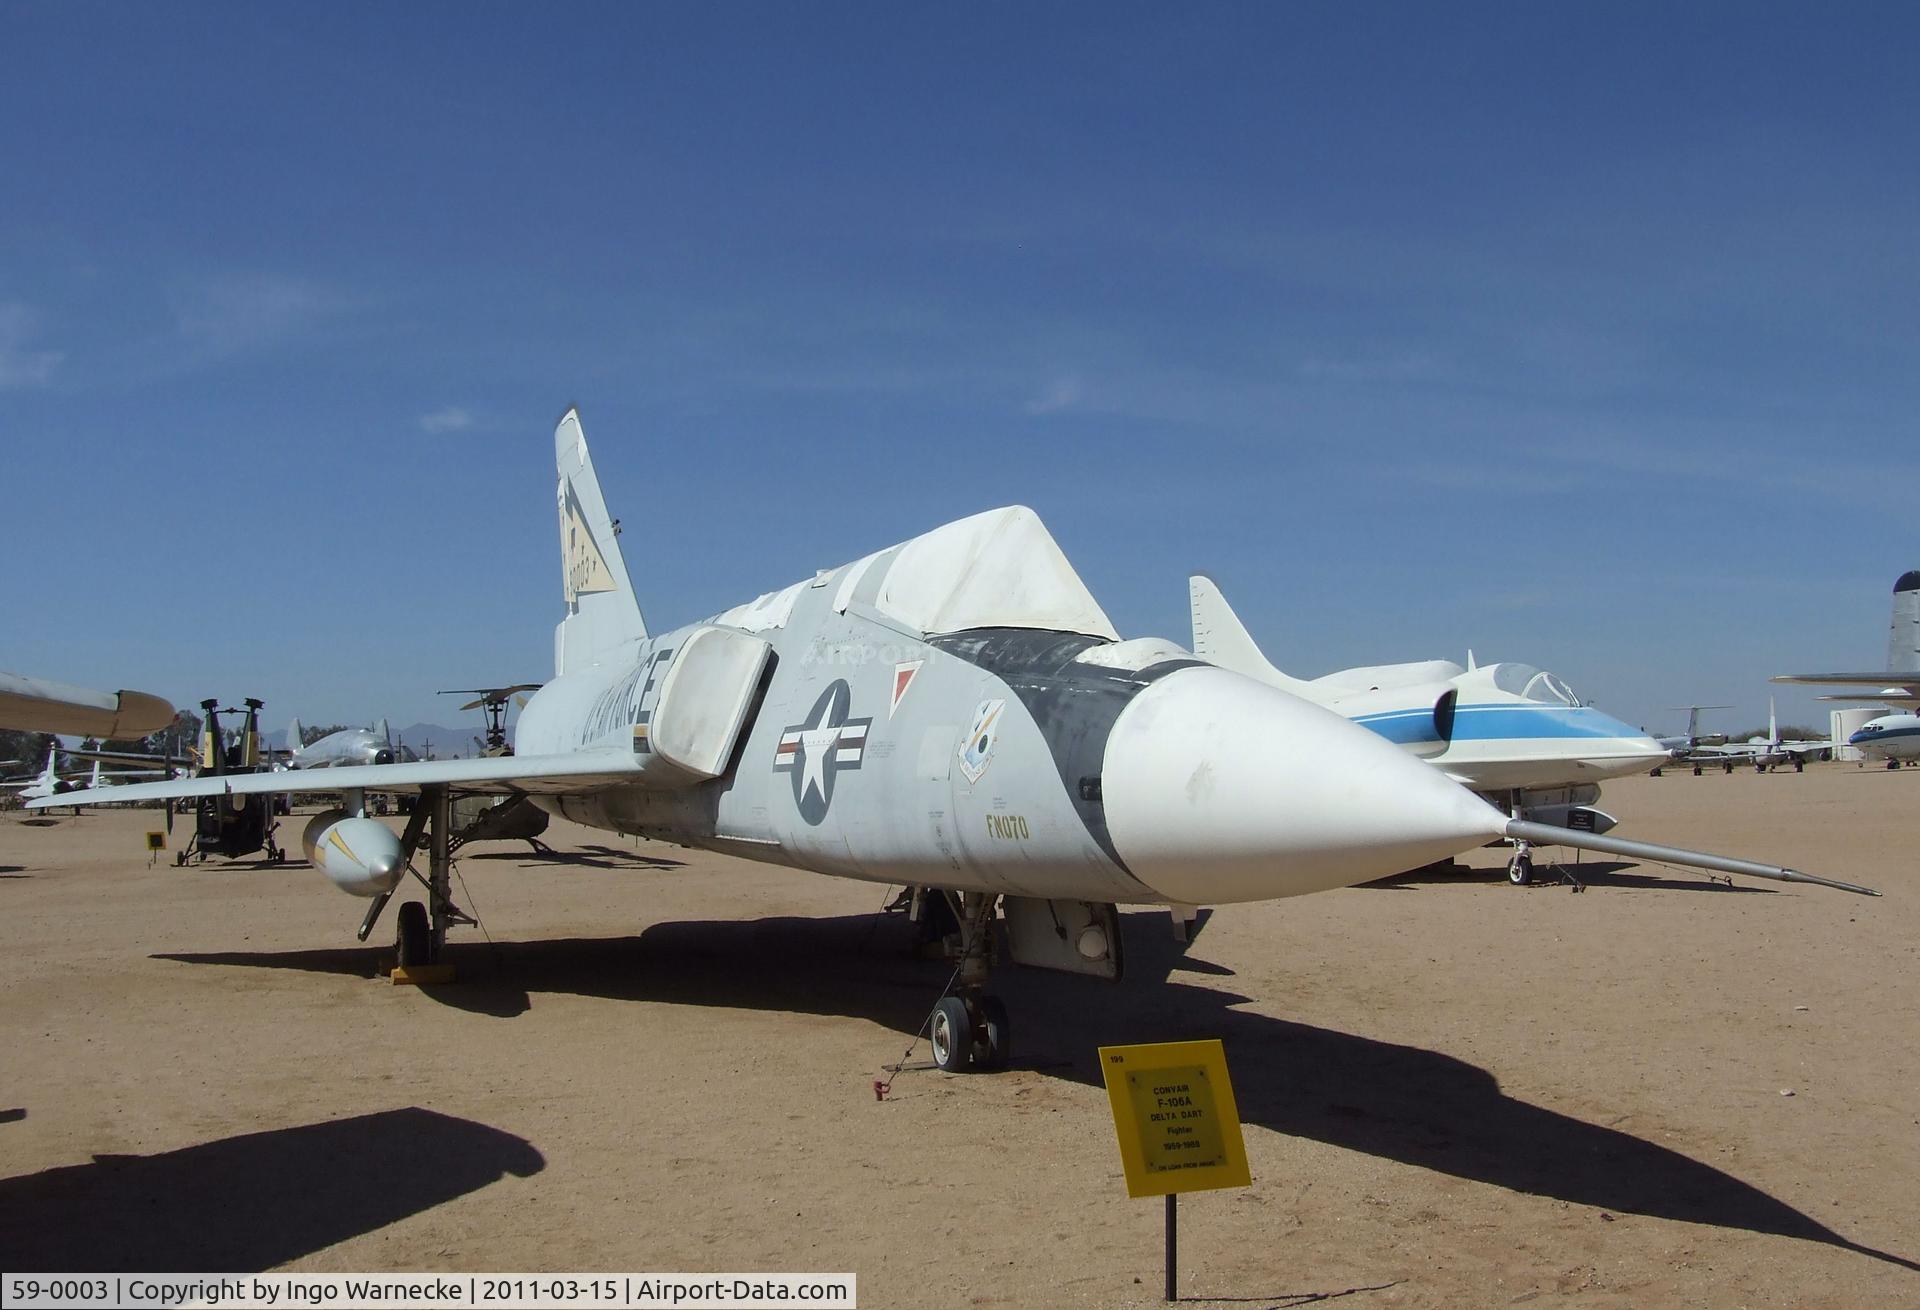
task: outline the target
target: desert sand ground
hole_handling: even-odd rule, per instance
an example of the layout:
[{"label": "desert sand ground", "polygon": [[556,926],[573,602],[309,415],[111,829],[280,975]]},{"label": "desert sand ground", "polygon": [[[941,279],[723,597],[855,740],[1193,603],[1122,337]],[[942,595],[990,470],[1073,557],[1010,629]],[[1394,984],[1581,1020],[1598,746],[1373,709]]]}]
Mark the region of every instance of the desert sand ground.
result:
[{"label": "desert sand ground", "polygon": [[1216,912],[1186,948],[1157,911],[1128,915],[1128,978],[1115,985],[1006,968],[998,983],[1015,1016],[1015,1069],[956,1078],[927,1069],[924,1042],[881,1104],[871,1090],[933,1005],[948,968],[906,955],[907,925],[879,914],[884,890],[555,825],[560,864],[503,844],[466,853],[455,890],[486,922],[456,938],[457,985],[421,990],[388,983],[389,922],[363,947],[351,935],[363,907],[302,865],[148,866],[140,837],[155,813],[105,810],[43,826],[0,816],[0,1268],[223,1270],[855,1270],[863,1306],[1149,1305],[1160,1298],[1160,1203],[1127,1200],[1094,1050],[1100,1043],[1223,1037],[1245,1122],[1254,1186],[1189,1196],[1182,1207],[1182,1292],[1190,1300],[1251,1308],[1337,1296],[1354,1307],[1489,1305],[1877,1306],[1920,1302],[1920,883],[1912,869],[1920,774],[1835,764],[1798,775],[1673,776],[1609,784],[1622,834],[1766,858],[1883,888],[1884,899],[1752,882],[1733,889],[1669,868],[1586,862],[1590,890],[1507,887],[1490,850],[1470,870]]}]

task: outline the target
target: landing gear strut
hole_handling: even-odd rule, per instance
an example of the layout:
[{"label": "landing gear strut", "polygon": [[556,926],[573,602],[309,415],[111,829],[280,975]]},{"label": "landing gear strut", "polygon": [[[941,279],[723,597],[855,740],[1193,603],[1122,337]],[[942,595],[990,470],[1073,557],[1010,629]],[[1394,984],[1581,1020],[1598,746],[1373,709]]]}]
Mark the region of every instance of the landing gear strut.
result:
[{"label": "landing gear strut", "polygon": [[[411,863],[424,834],[429,849],[429,873],[422,881],[428,893],[428,902],[405,901],[396,913],[396,963],[403,968],[438,963],[445,947],[447,928],[455,924],[472,924],[477,921],[453,904],[450,891],[452,811],[451,794],[446,786],[424,787],[401,839],[402,864],[419,879]],[[374,899],[357,933],[360,940],[365,941],[392,893],[387,892]]]},{"label": "landing gear strut", "polygon": [[1004,1003],[984,990],[993,955],[992,931],[998,905],[998,895],[982,893],[959,893],[955,916],[958,921],[958,993],[943,997],[931,1017],[930,1035],[936,1067],[948,1073],[1005,1069],[1011,1054],[1011,1027]]}]

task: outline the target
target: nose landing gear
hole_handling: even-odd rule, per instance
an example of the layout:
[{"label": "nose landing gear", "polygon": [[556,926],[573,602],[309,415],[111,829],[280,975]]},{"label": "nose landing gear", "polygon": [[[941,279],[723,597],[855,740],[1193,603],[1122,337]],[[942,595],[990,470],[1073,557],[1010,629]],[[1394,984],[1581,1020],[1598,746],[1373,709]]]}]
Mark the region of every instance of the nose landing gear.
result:
[{"label": "nose landing gear", "polygon": [[1011,1026],[1004,1002],[984,990],[993,959],[993,928],[999,896],[985,893],[959,893],[955,907],[958,924],[958,993],[943,997],[931,1015],[930,1036],[936,1066],[945,1072],[994,1071],[1006,1068],[1011,1054]]},{"label": "nose landing gear", "polygon": [[1010,1027],[1005,1005],[996,997],[988,994],[972,998],[950,995],[941,1000],[933,1015],[930,1036],[936,1066],[945,1072],[996,1071],[1006,1068],[1010,1053]]},{"label": "nose landing gear", "polygon": [[1520,842],[1508,865],[1507,875],[1509,883],[1516,886],[1526,886],[1531,883],[1533,874],[1533,861],[1527,842]]}]

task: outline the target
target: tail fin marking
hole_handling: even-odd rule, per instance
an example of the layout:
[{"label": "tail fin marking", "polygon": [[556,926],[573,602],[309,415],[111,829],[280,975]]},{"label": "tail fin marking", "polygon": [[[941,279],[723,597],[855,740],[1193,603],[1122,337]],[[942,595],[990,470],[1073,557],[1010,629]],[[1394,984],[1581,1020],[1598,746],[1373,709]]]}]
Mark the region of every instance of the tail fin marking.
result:
[{"label": "tail fin marking", "polygon": [[567,614],[555,631],[556,673],[561,674],[597,663],[616,647],[646,637],[647,631],[617,539],[617,531],[604,503],[577,410],[569,408],[555,428],[558,509]]}]

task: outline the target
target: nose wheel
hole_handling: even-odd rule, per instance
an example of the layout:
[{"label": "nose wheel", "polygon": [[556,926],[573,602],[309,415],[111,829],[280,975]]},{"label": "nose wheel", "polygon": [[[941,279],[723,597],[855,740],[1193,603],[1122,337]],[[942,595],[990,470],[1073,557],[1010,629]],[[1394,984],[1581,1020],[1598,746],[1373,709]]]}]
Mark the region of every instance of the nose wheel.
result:
[{"label": "nose wheel", "polygon": [[1531,883],[1533,875],[1533,863],[1531,855],[1523,843],[1510,860],[1507,871],[1508,881],[1514,886],[1526,886]]}]

